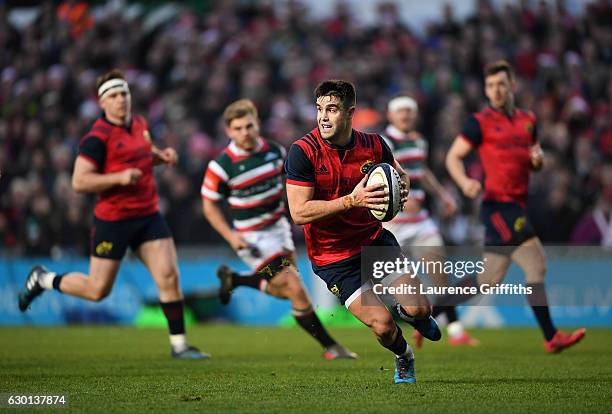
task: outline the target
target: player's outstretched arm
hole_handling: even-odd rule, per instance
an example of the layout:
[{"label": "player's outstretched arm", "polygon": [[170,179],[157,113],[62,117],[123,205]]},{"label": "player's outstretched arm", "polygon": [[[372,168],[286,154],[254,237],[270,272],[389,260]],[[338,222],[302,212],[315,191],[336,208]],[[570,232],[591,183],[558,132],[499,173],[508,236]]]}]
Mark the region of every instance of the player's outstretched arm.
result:
[{"label": "player's outstretched arm", "polygon": [[211,225],[230,245],[235,251],[248,247],[248,245],[241,235],[233,230],[227,222],[221,209],[220,203],[207,199],[203,199],[203,212],[205,217]]},{"label": "player's outstretched arm", "polygon": [[322,220],[342,213],[356,207],[364,207],[384,211],[384,209],[378,204],[386,201],[387,193],[380,190],[384,185],[383,183],[366,187],[367,174],[356,186],[350,194],[331,200],[312,200],[315,188],[291,184],[287,184],[287,197],[291,216],[295,224],[302,225]]},{"label": "player's outstretched arm", "polygon": [[454,141],[446,156],[446,167],[451,177],[467,197],[474,198],[481,192],[481,183],[467,176],[463,162],[463,159],[469,154],[472,149],[471,144],[466,140],[460,136],[457,136]]},{"label": "player's outstretched arm", "polygon": [[79,156],[76,160],[72,180],[73,189],[77,192],[102,192],[116,186],[124,186],[136,184],[143,174],[141,170],[134,168],[129,168],[122,171],[112,173],[102,174],[98,172],[98,168],[96,164],[83,156]]}]

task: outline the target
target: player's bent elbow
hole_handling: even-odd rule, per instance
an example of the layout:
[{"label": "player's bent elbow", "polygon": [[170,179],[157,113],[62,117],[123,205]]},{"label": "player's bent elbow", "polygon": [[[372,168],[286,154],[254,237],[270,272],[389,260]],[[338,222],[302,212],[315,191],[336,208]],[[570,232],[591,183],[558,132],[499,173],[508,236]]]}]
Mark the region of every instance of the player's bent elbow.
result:
[{"label": "player's bent elbow", "polygon": [[87,192],[87,188],[84,185],[81,179],[80,179],[75,176],[73,176],[72,181],[72,187],[75,192],[79,193],[83,193]]},{"label": "player's bent elbow", "polygon": [[309,223],[310,221],[305,217],[301,213],[298,209],[289,207],[291,208],[289,208],[291,218],[296,225],[304,225]]},{"label": "player's bent elbow", "polygon": [[301,225],[308,224],[308,221],[304,218],[292,212],[291,213],[291,217],[295,225]]},{"label": "player's bent elbow", "polygon": [[446,154],[445,161],[445,165],[446,169],[450,171],[454,162],[455,162],[457,157],[450,151]]}]

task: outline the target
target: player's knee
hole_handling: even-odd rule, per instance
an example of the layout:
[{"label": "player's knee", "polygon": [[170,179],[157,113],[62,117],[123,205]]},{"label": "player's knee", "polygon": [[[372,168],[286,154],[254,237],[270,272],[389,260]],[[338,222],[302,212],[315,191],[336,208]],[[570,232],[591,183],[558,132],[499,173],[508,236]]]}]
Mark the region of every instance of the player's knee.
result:
[{"label": "player's knee", "polygon": [[178,271],[173,269],[167,271],[163,273],[158,282],[160,290],[164,290],[175,289],[178,287],[178,282],[179,276]]},{"label": "player's knee", "polygon": [[528,272],[526,272],[526,279],[528,283],[540,283],[544,281],[547,270],[547,266],[545,260],[533,264],[530,268]]},{"label": "player's knee", "polygon": [[304,289],[298,276],[289,272],[286,282],[286,288],[287,296],[291,298],[296,298],[305,295]]},{"label": "player's knee", "polygon": [[544,262],[540,264],[535,266],[534,271],[534,277],[537,279],[536,282],[540,282],[544,280],[547,271],[547,267],[545,263],[546,262]]},{"label": "player's knee", "polygon": [[505,269],[500,267],[497,268],[493,268],[489,269],[484,273],[479,275],[477,279],[479,285],[485,284],[494,285],[501,282],[505,275]]},{"label": "player's knee", "polygon": [[406,313],[416,318],[421,319],[428,318],[431,314],[431,306],[404,306]]},{"label": "player's knee", "polygon": [[89,293],[89,299],[95,302],[99,302],[106,298],[111,292],[111,288],[110,286],[100,285],[94,285],[90,288]]}]

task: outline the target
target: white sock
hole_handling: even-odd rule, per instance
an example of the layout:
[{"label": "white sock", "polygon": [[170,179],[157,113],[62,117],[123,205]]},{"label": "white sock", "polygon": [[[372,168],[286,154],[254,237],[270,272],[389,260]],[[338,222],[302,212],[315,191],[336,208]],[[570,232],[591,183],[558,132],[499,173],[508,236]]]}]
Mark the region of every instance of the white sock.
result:
[{"label": "white sock", "polygon": [[187,349],[187,345],[186,336],[185,334],[178,334],[172,335],[172,334],[169,336],[172,349],[176,352],[181,352]]},{"label": "white sock", "polygon": [[449,323],[447,327],[447,332],[449,337],[456,337],[462,335],[464,331],[464,328],[460,321],[454,321],[456,322]]},{"label": "white sock", "polygon": [[396,355],[397,358],[404,356],[406,356],[408,360],[414,359],[414,356],[413,351],[409,344],[407,342],[406,351],[401,355]]},{"label": "white sock", "polygon": [[53,289],[53,279],[58,275],[54,272],[48,272],[46,273],[42,273],[42,275],[38,278],[38,282],[41,287],[47,290],[49,290]]}]

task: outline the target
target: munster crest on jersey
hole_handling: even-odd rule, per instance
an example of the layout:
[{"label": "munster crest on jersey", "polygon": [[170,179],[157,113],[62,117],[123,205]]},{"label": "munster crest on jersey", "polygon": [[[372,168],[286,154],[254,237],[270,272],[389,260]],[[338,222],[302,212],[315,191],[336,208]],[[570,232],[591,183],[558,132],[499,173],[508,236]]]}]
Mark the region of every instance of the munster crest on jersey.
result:
[{"label": "munster crest on jersey", "polygon": [[375,161],[373,160],[367,160],[360,168],[360,172],[365,175],[366,174],[368,173],[371,168],[375,165]]}]

